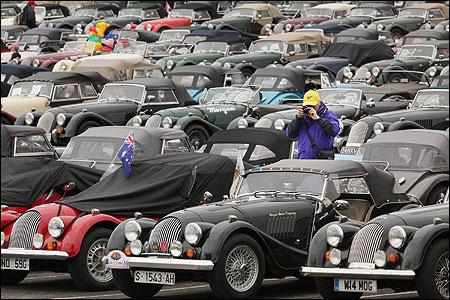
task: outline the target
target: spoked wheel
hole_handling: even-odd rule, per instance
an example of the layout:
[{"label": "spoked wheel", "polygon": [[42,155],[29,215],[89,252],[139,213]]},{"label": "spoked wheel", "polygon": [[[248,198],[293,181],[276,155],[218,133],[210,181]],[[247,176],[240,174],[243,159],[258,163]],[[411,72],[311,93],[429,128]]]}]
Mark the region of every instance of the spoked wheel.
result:
[{"label": "spoked wheel", "polygon": [[249,290],[253,286],[256,281],[259,267],[258,260],[256,253],[249,247],[245,245],[239,245],[230,252],[226,260],[225,265],[225,273],[226,279],[230,287],[234,290],[241,293]]},{"label": "spoked wheel", "polygon": [[195,150],[197,150],[204,144],[205,144],[209,137],[209,133],[208,132],[203,126],[195,124],[188,126],[185,131],[188,136],[190,142],[192,146],[194,146]]},{"label": "spoked wheel", "polygon": [[435,271],[435,281],[436,287],[441,296],[446,299],[449,299],[449,252],[447,251],[439,257]]},{"label": "spoked wheel", "polygon": [[94,242],[89,249],[86,261],[89,272],[92,277],[98,282],[104,282],[102,283],[108,282],[112,280],[112,274],[110,270],[105,267],[104,263],[102,263],[102,259],[106,254],[106,248],[108,239],[102,238]]}]

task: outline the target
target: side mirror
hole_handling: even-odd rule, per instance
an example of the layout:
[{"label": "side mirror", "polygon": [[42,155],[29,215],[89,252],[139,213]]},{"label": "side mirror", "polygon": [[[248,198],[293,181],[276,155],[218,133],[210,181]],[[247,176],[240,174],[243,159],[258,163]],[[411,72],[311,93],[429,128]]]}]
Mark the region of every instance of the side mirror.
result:
[{"label": "side mirror", "polygon": [[369,108],[374,108],[375,106],[375,102],[373,101],[369,101],[366,103],[366,107]]},{"label": "side mirror", "polygon": [[344,210],[348,209],[350,205],[349,205],[348,201],[344,200],[337,200],[333,202],[333,205],[336,210]]}]

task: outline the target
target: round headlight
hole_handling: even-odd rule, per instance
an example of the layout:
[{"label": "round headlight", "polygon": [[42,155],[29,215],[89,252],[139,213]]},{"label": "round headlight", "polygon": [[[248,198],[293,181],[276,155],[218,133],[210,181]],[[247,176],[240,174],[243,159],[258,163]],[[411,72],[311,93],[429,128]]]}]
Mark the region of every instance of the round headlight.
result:
[{"label": "round headlight", "polygon": [[349,67],[345,67],[343,70],[343,74],[346,78],[351,79],[353,76],[353,74],[350,68]]},{"label": "round headlight", "polygon": [[384,29],[384,26],[382,24],[378,24],[377,26],[377,30],[380,31]]},{"label": "round headlight", "polygon": [[172,256],[176,257],[180,257],[182,253],[182,248],[183,250],[182,243],[179,241],[173,241],[170,246],[169,250]]},{"label": "round headlight", "polygon": [[365,28],[365,25],[364,24],[360,24],[355,28]]},{"label": "round headlight", "polygon": [[40,61],[37,59],[33,59],[32,64],[33,67],[38,67],[40,65]]},{"label": "round headlight", "polygon": [[54,24],[52,23],[48,23],[48,27],[50,28],[53,28],[54,26]]},{"label": "round headlight", "polygon": [[5,234],[2,230],[1,235],[1,246],[3,246],[6,238],[6,235]]},{"label": "round headlight", "polygon": [[436,75],[437,71],[438,70],[434,67],[432,67],[428,70],[430,71],[428,72],[431,77],[434,77]]},{"label": "round headlight", "polygon": [[11,60],[10,59],[9,64],[19,64],[19,60],[16,58],[15,58]]},{"label": "round headlight", "polygon": [[390,230],[388,234],[388,240],[390,245],[394,248],[398,249],[402,247],[406,241],[407,237],[407,235],[404,229],[400,226],[395,226],[390,229]]},{"label": "round headlight", "polygon": [[344,235],[342,228],[338,225],[337,224],[333,224],[328,227],[326,232],[327,234],[327,242],[330,246],[335,247],[336,247],[340,244],[343,239]]},{"label": "round headlight", "polygon": [[380,122],[378,122],[374,124],[374,129],[373,129],[375,134],[378,135],[385,131],[383,130],[385,129],[383,124]]},{"label": "round headlight", "polygon": [[274,123],[274,128],[278,130],[284,130],[285,126],[286,125],[284,121],[280,119],[277,119]]},{"label": "round headlight", "polygon": [[142,121],[141,117],[137,116],[135,116],[134,118],[133,116],[132,122],[132,126],[138,127],[142,125]]},{"label": "round headlight", "polygon": [[431,29],[432,28],[431,24],[427,23],[423,25],[422,29]]},{"label": "round headlight", "polygon": [[130,243],[130,248],[133,255],[140,255],[142,250],[142,243],[138,238]]},{"label": "round headlight", "polygon": [[150,24],[149,24],[146,26],[146,30],[149,31],[153,30],[152,29],[152,25]]},{"label": "round headlight", "polygon": [[292,25],[290,24],[286,24],[285,29],[287,31],[291,31],[292,27]]},{"label": "round headlight", "polygon": [[28,112],[27,114],[26,112],[24,119],[25,119],[25,123],[28,125],[32,125],[34,121],[34,114],[30,112]]},{"label": "round headlight", "polygon": [[445,30],[448,31],[449,31],[449,27],[448,23],[445,27]]},{"label": "round headlight", "polygon": [[380,69],[378,67],[374,67],[372,70],[372,74],[376,77],[378,77],[378,76],[380,73]]},{"label": "round headlight", "polygon": [[172,60],[168,60],[166,64],[166,66],[168,69],[172,69],[174,65],[174,62]]},{"label": "round headlight", "polygon": [[163,128],[171,128],[173,125],[172,119],[168,117],[164,117],[166,118],[163,118],[162,123]]},{"label": "round headlight", "polygon": [[374,261],[376,266],[380,268],[384,267],[386,263],[386,253],[384,251],[380,250],[379,250],[375,252],[374,257]]},{"label": "round headlight", "polygon": [[365,77],[366,79],[370,79],[372,75],[370,71],[368,71],[365,73]]},{"label": "round headlight", "polygon": [[212,66],[219,67],[220,67],[222,66],[221,62],[215,61],[217,62],[212,63]]},{"label": "round headlight", "polygon": [[202,230],[198,224],[194,223],[189,223],[186,227],[184,232],[184,236],[187,242],[192,245],[196,245],[200,240],[202,237]]},{"label": "round headlight", "polygon": [[34,249],[41,249],[43,245],[44,241],[43,235],[39,233],[36,233],[33,237],[33,241],[32,241]]},{"label": "round headlight", "polygon": [[137,239],[140,235],[142,231],[141,227],[138,222],[137,222],[133,220],[127,223],[124,230],[126,239],[131,242]]},{"label": "round headlight", "polygon": [[243,118],[239,120],[238,123],[238,128],[246,128],[248,127],[248,123],[246,119]]},{"label": "round headlight", "polygon": [[66,121],[66,115],[63,113],[59,113],[56,118],[56,121],[58,125],[63,126]]},{"label": "round headlight", "polygon": [[225,63],[224,63],[223,67],[226,68],[231,68],[231,64],[227,62]]},{"label": "round headlight", "polygon": [[208,24],[207,28],[208,27],[210,29],[214,29],[214,25],[212,24]]},{"label": "round headlight", "polygon": [[330,252],[330,262],[334,265],[339,265],[341,261],[341,251],[339,249],[333,248]]},{"label": "round headlight", "polygon": [[264,27],[265,31],[267,31],[271,30],[271,24],[266,24]]},{"label": "round headlight", "polygon": [[48,231],[52,237],[56,238],[60,236],[62,234],[64,227],[64,223],[61,218],[57,217],[54,217],[49,221],[48,226]]},{"label": "round headlight", "polygon": [[203,61],[201,62],[197,65],[204,66],[207,64]]}]

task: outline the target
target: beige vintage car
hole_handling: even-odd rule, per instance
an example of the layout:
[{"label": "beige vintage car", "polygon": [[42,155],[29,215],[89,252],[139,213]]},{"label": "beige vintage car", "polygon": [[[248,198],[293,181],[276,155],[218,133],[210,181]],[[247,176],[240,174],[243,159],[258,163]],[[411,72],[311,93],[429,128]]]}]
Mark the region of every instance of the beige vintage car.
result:
[{"label": "beige vintage car", "polygon": [[53,69],[62,72],[72,71],[79,72],[88,72],[95,71],[99,73],[104,77],[114,81],[130,80],[136,78],[160,78],[164,77],[160,66],[151,63],[141,55],[139,54],[111,53],[81,58],[75,61],[65,60],[58,62]]},{"label": "beige vintage car", "polygon": [[33,110],[37,112],[44,112],[51,108],[63,105],[72,104],[96,100],[103,87],[109,80],[104,77],[97,72],[85,72],[81,73],[75,72],[41,72],[20,80],[14,83],[10,90],[8,97],[1,98],[2,113],[6,112],[18,118],[15,124],[21,124],[36,125],[37,119],[23,114]]}]

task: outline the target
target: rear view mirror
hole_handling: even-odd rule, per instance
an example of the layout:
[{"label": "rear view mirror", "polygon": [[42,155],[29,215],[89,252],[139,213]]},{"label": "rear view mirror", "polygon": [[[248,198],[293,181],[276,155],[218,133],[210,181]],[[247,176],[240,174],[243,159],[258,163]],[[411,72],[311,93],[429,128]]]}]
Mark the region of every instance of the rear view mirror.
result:
[{"label": "rear view mirror", "polygon": [[336,210],[345,210],[349,208],[349,204],[348,201],[344,200],[337,200],[333,202],[333,205]]},{"label": "rear view mirror", "polygon": [[375,106],[375,102],[371,101],[370,101],[366,103],[366,107],[369,108],[374,108]]}]

